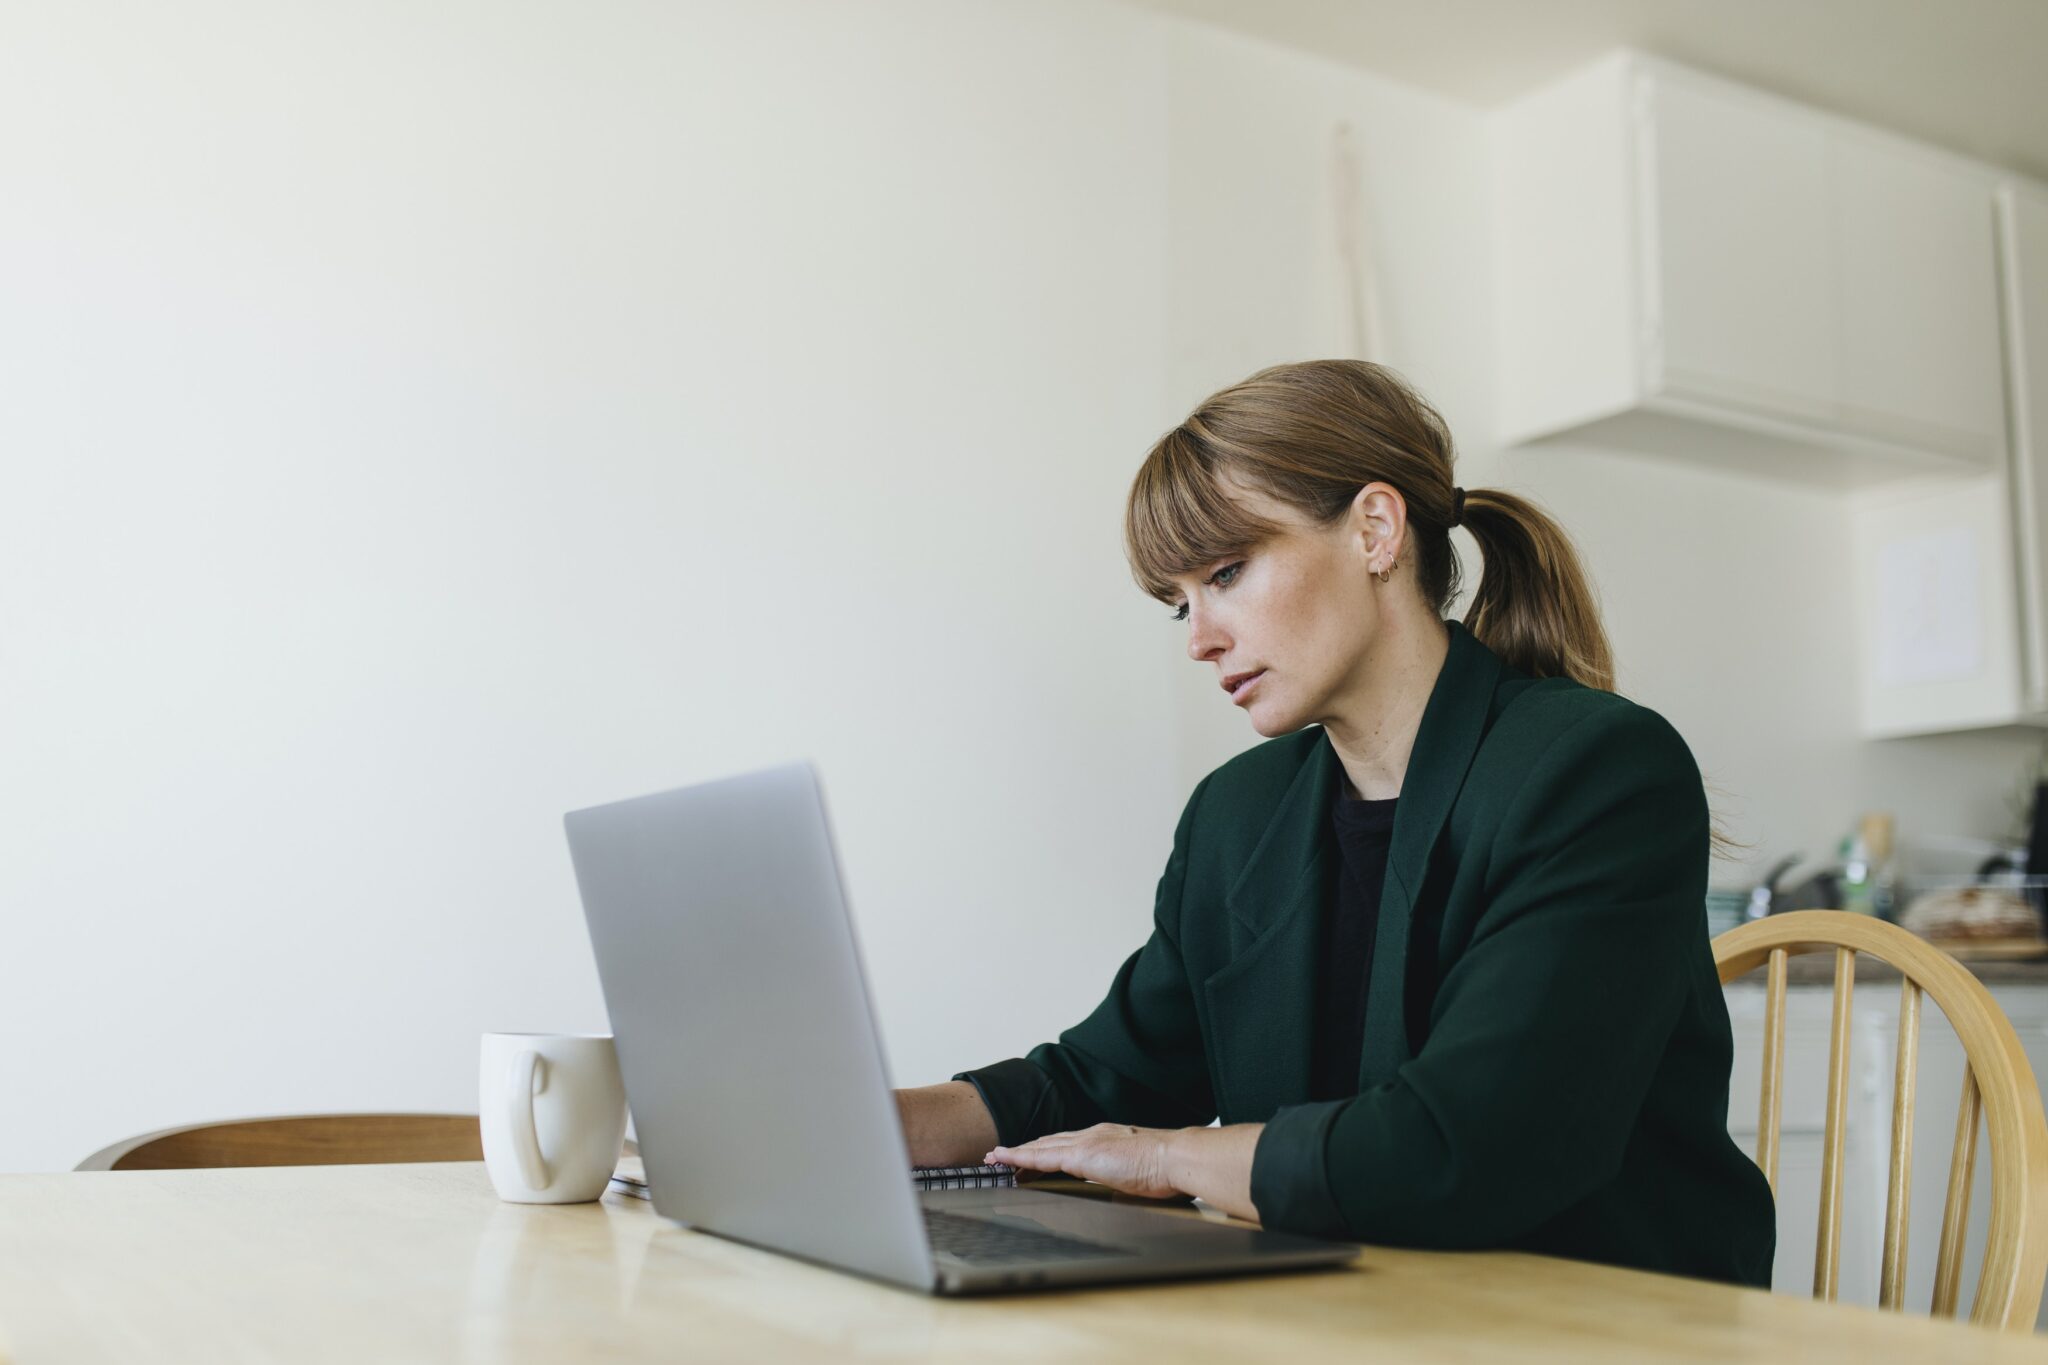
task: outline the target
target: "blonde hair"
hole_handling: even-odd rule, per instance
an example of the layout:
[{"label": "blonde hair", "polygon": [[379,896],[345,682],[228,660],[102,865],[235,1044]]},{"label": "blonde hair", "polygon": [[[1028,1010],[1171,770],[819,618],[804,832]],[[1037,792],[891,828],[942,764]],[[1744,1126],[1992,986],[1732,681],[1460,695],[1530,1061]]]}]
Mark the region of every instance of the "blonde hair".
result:
[{"label": "blonde hair", "polygon": [[1474,637],[1516,668],[1534,677],[1562,676],[1602,690],[1613,690],[1613,659],[1598,607],[1572,541],[1553,519],[1523,497],[1495,489],[1466,490],[1459,520],[1452,437],[1441,415],[1390,369],[1360,360],[1323,360],[1273,366],[1211,396],[1155,444],[1133,481],[1126,514],[1126,553],[1139,586],[1156,599],[1170,603],[1178,592],[1171,580],[1242,552],[1282,529],[1226,495],[1225,476],[1294,507],[1321,527],[1336,523],[1366,483],[1386,481],[1405,498],[1418,582],[1425,600],[1441,617],[1458,594],[1461,570],[1448,533],[1453,523],[1463,525],[1479,545],[1485,564],[1464,623]]}]

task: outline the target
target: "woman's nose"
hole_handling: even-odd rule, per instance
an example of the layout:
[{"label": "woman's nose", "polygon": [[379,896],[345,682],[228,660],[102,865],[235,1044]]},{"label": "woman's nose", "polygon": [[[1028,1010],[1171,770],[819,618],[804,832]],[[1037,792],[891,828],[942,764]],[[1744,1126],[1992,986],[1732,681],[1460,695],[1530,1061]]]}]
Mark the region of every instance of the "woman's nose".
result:
[{"label": "woman's nose", "polygon": [[1191,607],[1189,622],[1188,656],[1197,662],[1217,657],[1227,645],[1219,630],[1202,614],[1194,612]]}]

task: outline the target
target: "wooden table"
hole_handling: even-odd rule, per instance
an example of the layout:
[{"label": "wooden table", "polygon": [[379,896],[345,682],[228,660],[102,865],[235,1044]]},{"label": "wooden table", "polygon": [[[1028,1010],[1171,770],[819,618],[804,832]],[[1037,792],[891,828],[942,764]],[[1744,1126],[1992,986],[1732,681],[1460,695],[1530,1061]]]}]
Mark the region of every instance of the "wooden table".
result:
[{"label": "wooden table", "polygon": [[405,1361],[754,1360],[1171,1361],[1605,1361],[1686,1360],[1909,1362],[2048,1361],[2048,1343],[1964,1326],[1523,1254],[1425,1253],[1368,1248],[1353,1268],[1291,1275],[952,1301],[932,1299],[701,1235],[659,1219],[645,1203],[613,1194],[597,1205],[513,1206],[496,1200],[480,1163],[0,1176],[0,1351],[19,1361]]}]

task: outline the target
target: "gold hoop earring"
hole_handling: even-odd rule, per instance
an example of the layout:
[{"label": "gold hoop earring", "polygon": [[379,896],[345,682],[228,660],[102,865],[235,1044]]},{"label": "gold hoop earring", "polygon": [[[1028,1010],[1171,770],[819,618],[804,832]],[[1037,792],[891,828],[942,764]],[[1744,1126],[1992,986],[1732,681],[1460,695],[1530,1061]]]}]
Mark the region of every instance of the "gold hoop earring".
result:
[{"label": "gold hoop earring", "polygon": [[1375,572],[1373,576],[1382,584],[1387,583],[1398,566],[1397,562],[1389,562],[1384,568]]}]

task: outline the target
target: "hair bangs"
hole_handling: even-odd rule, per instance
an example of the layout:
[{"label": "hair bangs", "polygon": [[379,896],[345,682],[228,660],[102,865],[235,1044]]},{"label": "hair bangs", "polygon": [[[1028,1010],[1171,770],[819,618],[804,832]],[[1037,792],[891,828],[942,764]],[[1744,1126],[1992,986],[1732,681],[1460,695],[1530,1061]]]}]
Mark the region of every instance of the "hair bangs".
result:
[{"label": "hair bangs", "polygon": [[1210,445],[1184,425],[1161,438],[1148,455],[1133,482],[1126,513],[1126,551],[1135,581],[1148,595],[1162,602],[1172,602],[1180,592],[1173,581],[1249,548],[1282,528],[1229,496],[1220,483],[1224,463]]}]

